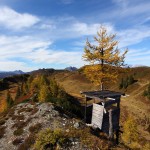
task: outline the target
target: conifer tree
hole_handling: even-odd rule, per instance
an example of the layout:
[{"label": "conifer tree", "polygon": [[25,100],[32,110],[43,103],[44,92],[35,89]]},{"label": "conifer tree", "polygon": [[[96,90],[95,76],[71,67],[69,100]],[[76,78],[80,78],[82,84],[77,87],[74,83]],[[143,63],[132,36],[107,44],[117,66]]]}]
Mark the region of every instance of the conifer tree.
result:
[{"label": "conifer tree", "polygon": [[44,84],[45,85],[41,85],[38,96],[39,101],[41,102],[45,102],[47,99],[49,95],[49,91],[48,86]]},{"label": "conifer tree", "polygon": [[94,39],[97,44],[98,45],[92,45],[87,39],[86,44],[86,45],[84,49],[83,59],[86,61],[90,62],[90,65],[85,67],[84,71],[86,75],[91,81],[100,86],[102,91],[104,88],[103,84],[107,82],[108,81],[115,81],[118,75],[118,67],[120,70],[120,67],[124,66],[124,62],[125,54],[127,53],[127,49],[122,55],[121,53],[117,46],[119,41],[115,40],[115,34],[109,34],[108,36],[107,29],[103,26],[101,26],[99,31],[97,32],[97,36],[94,37]]},{"label": "conifer tree", "polygon": [[51,79],[50,86],[51,93],[53,97],[57,97],[58,95],[59,86],[58,86],[56,81],[55,80],[54,78],[52,81]]},{"label": "conifer tree", "polygon": [[7,100],[7,106],[10,107],[12,106],[14,102],[10,94],[9,89],[7,92],[6,102]]},{"label": "conifer tree", "polygon": [[16,95],[15,100],[19,98],[21,94],[21,91],[19,85],[16,92]]}]

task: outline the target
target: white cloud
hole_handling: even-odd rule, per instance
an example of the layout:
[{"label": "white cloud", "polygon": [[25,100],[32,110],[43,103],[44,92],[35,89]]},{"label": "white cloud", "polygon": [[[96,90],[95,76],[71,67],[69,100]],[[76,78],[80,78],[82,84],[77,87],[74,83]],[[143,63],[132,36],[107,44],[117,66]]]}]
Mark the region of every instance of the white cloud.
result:
[{"label": "white cloud", "polygon": [[12,9],[8,7],[0,7],[0,25],[1,25],[10,29],[17,30],[21,30],[19,29],[30,27],[37,23],[38,21],[39,23],[39,18],[30,14],[26,13],[19,13]]},{"label": "white cloud", "polygon": [[39,50],[32,52],[31,53],[31,54],[26,57],[26,58],[30,59],[36,63],[54,64],[63,64],[68,65],[81,66],[83,63],[82,58],[81,60],[82,54],[81,52],[76,52],[61,50],[57,51],[59,50],[49,50],[39,49]]},{"label": "white cloud", "polygon": [[128,46],[137,44],[141,42],[146,38],[150,38],[150,28],[145,26],[139,26],[141,27],[130,28],[132,29],[121,30],[117,31],[117,35],[120,42],[119,45],[121,47],[126,47]]},{"label": "white cloud", "polygon": [[26,63],[22,62],[12,61],[6,60],[8,61],[4,60],[6,61],[0,61],[0,67],[1,65],[0,70],[1,71],[10,71],[19,70],[17,69],[22,70],[25,72],[31,71],[39,68],[37,67],[29,67]]},{"label": "white cloud", "polygon": [[135,65],[139,66],[137,65],[141,66],[146,65],[144,66],[149,66],[150,64],[149,65],[150,55],[150,49],[144,48],[140,49],[136,48],[138,49],[129,49],[129,51],[126,55],[126,58],[125,59],[128,64],[132,64],[132,66],[137,66]]},{"label": "white cloud", "polygon": [[[0,55],[2,59],[1,59],[0,63],[1,69],[2,70],[10,70],[21,69],[25,71],[26,71],[34,69],[34,67],[31,69],[31,67],[28,67],[30,62],[34,64],[38,64],[36,70],[40,64],[46,64],[44,65],[50,64],[48,65],[54,64],[58,65],[62,64],[67,65],[65,66],[72,65],[78,67],[84,64],[81,58],[82,55],[81,52],[76,52],[61,50],[54,50],[50,49],[50,45],[53,43],[39,39],[28,37],[18,37],[16,36],[14,37],[0,36]],[[16,61],[17,58],[21,59],[26,60],[25,62],[21,61]]]},{"label": "white cloud", "polygon": [[45,49],[50,45],[53,43],[50,41],[42,40],[35,38],[27,36],[21,36],[23,37],[15,36],[0,36],[0,54],[3,59],[6,58],[19,57],[23,57],[33,51],[41,48]]}]

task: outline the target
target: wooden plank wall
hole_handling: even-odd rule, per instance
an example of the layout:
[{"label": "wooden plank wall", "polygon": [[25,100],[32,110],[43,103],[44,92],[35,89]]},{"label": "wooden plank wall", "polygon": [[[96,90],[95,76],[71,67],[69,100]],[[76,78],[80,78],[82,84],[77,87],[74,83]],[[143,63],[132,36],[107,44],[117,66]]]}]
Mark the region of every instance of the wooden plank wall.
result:
[{"label": "wooden plank wall", "polygon": [[99,128],[100,129],[102,129],[103,116],[104,110],[104,106],[96,104],[93,104],[92,119],[92,125]]}]

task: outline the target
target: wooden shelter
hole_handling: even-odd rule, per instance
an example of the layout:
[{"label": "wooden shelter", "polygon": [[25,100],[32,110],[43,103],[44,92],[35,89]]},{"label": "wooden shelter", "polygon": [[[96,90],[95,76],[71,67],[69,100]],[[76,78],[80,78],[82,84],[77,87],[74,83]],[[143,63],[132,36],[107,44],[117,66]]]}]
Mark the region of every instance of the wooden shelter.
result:
[{"label": "wooden shelter", "polygon": [[[91,123],[93,127],[98,128],[109,135],[110,138],[113,138],[113,134],[116,130],[117,133],[119,129],[120,108],[120,98],[123,93],[106,90],[102,91],[95,91],[81,92],[81,94],[85,96],[85,111],[84,118],[85,122],[86,122]],[[91,100],[93,101],[90,103],[87,102]],[[88,108],[91,108],[90,114],[89,111],[90,109]],[[90,122],[89,121],[90,119]]]}]

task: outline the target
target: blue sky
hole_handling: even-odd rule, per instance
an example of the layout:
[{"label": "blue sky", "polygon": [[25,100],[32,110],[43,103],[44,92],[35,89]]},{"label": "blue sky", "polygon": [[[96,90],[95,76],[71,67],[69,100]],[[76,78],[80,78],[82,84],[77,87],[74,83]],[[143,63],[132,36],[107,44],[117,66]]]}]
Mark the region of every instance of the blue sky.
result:
[{"label": "blue sky", "polygon": [[94,35],[95,35],[101,24],[106,26],[109,33],[116,33],[116,37],[119,42],[118,47],[122,50],[128,48],[129,52],[126,56],[126,63],[133,66],[145,65],[150,66],[150,0],[75,0],[0,0],[0,67],[0,71],[16,70],[20,69],[24,71],[29,71],[41,68],[52,68],[61,69],[70,66],[80,67],[87,63],[82,60],[82,58],[85,42],[88,37],[91,42]]}]

